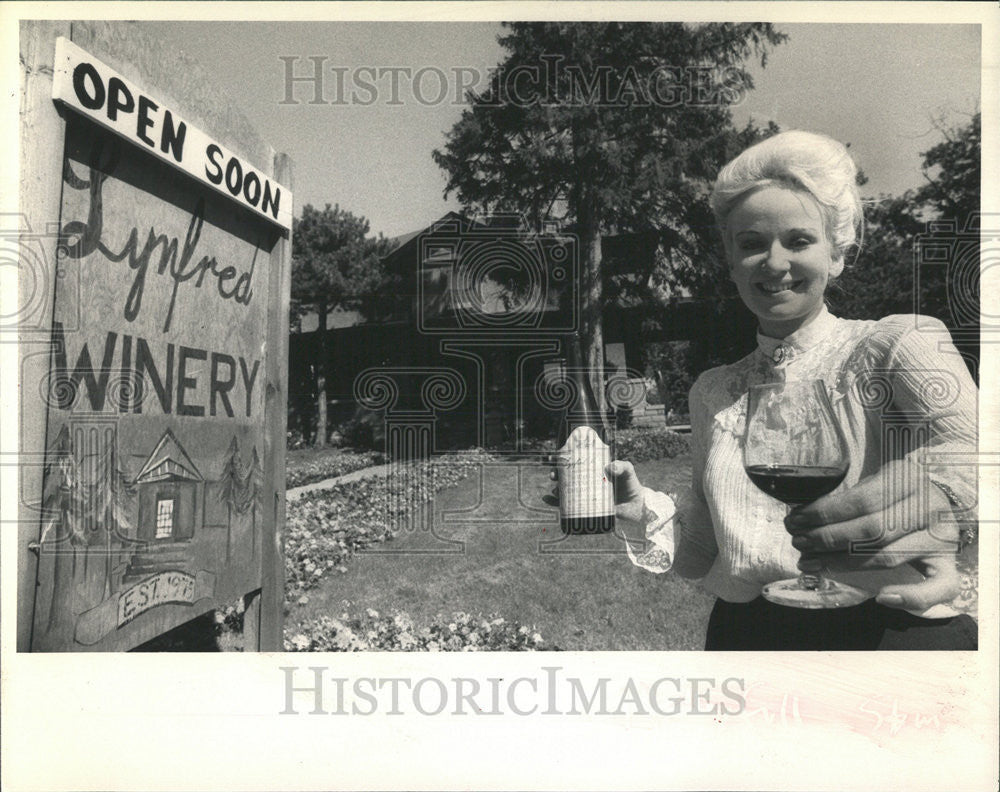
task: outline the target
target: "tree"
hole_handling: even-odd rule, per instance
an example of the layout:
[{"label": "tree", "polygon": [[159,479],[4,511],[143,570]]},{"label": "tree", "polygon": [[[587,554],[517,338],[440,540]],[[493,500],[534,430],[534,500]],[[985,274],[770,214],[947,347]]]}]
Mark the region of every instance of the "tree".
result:
[{"label": "tree", "polygon": [[[863,247],[833,286],[831,292],[832,303],[838,313],[848,318],[872,319],[895,313],[908,313],[914,310],[937,317],[950,326],[955,324],[952,301],[971,297],[978,302],[978,239],[975,233],[962,233],[980,207],[980,114],[976,113],[965,126],[950,128],[939,122],[934,123],[945,139],[923,153],[922,170],[927,183],[898,197],[884,196],[866,207]],[[924,266],[915,246],[920,236],[927,233],[929,221],[945,222],[955,229],[941,234],[942,250],[948,250],[948,266]],[[962,296],[951,293],[954,288],[966,289]],[[914,277],[919,267],[919,283]],[[963,259],[969,266],[961,267]]]},{"label": "tree", "polygon": [[981,142],[981,112],[976,112],[967,125],[960,127],[948,127],[941,121],[935,121],[935,127],[946,139],[923,153],[922,170],[927,183],[916,190],[915,199],[919,204],[936,212],[939,218],[954,219],[962,228],[972,214],[980,211]]},{"label": "tree", "polygon": [[[307,203],[293,225],[293,243],[290,324],[296,324],[309,305],[317,311],[319,331],[326,331],[328,313],[336,307],[372,315],[385,288],[386,279],[380,260],[388,244],[383,238],[369,238],[370,225],[364,217],[358,217],[336,205],[319,210]],[[316,379],[318,421],[315,442],[318,447],[326,444],[326,360],[321,360],[313,367]]]},{"label": "tree", "polygon": [[593,23],[507,23],[508,34],[499,39],[507,54],[482,94],[469,94],[470,105],[447,135],[444,150],[434,151],[434,160],[449,174],[444,196],[455,192],[463,205],[482,212],[522,212],[537,231],[550,219],[570,223],[580,238],[580,325],[585,358],[596,392],[603,401],[603,335],[600,315],[605,302],[601,266],[602,235],[611,232],[656,230],[668,244],[680,248],[697,243],[704,218],[695,209],[720,164],[731,151],[736,137],[728,108],[753,86],[741,64],[755,56],[764,64],[768,50],[786,38],[767,24]]}]

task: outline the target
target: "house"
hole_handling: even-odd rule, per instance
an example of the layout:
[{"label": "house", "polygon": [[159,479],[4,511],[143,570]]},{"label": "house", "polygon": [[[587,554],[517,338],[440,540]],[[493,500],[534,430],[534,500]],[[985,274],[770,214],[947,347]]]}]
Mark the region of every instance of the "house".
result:
[{"label": "house", "polygon": [[[290,428],[298,421],[307,437],[306,423],[314,414],[316,365],[325,361],[329,422],[332,427],[356,414],[354,384],[359,374],[373,367],[454,368],[469,386],[467,400],[446,415],[439,415],[438,434],[445,444],[467,444],[472,436],[489,446],[522,434],[549,434],[556,417],[536,399],[535,386],[547,362],[565,355],[565,342],[575,334],[579,317],[579,246],[573,232],[551,227],[540,233],[525,227],[517,215],[501,215],[479,220],[453,211],[426,228],[397,238],[393,250],[382,260],[398,286],[373,321],[290,336]],[[612,297],[603,317],[606,370],[624,369],[629,377],[642,377],[642,351],[651,321],[672,339],[688,339],[714,332],[733,333],[733,329],[717,321],[716,308],[698,300],[650,300],[647,285],[659,255],[660,237],[652,233],[605,236],[602,241],[602,268],[607,276],[605,291]],[[419,375],[407,374],[399,383],[398,410],[421,410]]]}]

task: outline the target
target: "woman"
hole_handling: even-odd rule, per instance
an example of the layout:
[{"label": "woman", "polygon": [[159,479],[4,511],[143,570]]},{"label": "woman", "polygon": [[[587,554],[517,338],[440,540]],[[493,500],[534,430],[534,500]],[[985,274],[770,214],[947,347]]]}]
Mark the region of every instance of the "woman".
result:
[{"label": "woman", "polygon": [[[955,561],[957,522],[938,519],[952,508],[967,521],[977,500],[974,468],[922,463],[924,452],[965,453],[976,451],[976,389],[943,324],[922,316],[891,316],[878,321],[848,321],[831,316],[823,299],[831,281],[841,273],[848,253],[856,246],[863,219],[854,163],[842,145],[824,136],[795,131],[776,135],[744,151],[721,171],[710,199],[725,245],[729,276],[759,323],[757,350],[740,361],[704,372],[690,391],[693,478],[691,491],[676,507],[669,496],[641,487],[630,464],[616,461],[608,470],[616,482],[618,518],[642,527],[648,542],[642,555],[629,554],[637,565],[659,573],[671,567],[682,576],[703,579],[704,588],[718,597],[708,626],[706,649],[975,648],[975,623],[946,604],[960,593]],[[741,466],[747,390],[756,383],[823,379],[848,442],[850,467],[841,488],[809,505],[792,510],[756,489]],[[875,598],[851,609],[803,610],[773,605],[759,597],[763,585],[816,567],[823,558],[838,580],[870,591]],[[882,428],[887,411],[930,433],[924,447],[897,451]],[[851,540],[872,540],[882,550],[864,556],[847,552]]]}]

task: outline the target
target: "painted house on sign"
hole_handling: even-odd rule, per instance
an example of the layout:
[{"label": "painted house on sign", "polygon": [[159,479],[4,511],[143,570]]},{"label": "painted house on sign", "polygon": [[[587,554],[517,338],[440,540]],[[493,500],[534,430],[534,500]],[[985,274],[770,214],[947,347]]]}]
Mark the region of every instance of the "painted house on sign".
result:
[{"label": "painted house on sign", "polygon": [[204,505],[205,480],[194,463],[177,440],[172,431],[168,429],[149,456],[135,480],[137,486],[139,503],[138,539],[150,542],[173,542],[191,539],[202,524]]}]

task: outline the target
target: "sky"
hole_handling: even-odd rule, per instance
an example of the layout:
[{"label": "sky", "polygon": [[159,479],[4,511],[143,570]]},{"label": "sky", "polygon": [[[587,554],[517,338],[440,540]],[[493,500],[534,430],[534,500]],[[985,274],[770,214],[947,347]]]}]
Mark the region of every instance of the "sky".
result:
[{"label": "sky", "polygon": [[[451,209],[460,208],[454,197],[443,199],[446,176],[430,157],[462,112],[461,80],[483,86],[488,72],[504,55],[496,37],[503,32],[499,24],[455,22],[282,23],[142,22],[144,26],[201,64],[273,147],[292,156],[296,215],[304,204],[335,204],[369,219],[372,232],[391,237],[421,229]],[[980,37],[977,25],[779,24],[789,40],[771,52],[766,68],[752,67],[756,87],[734,111],[735,123],[776,121],[783,129],[802,128],[828,134],[848,144],[869,179],[864,195],[898,194],[921,183],[920,154],[942,139],[934,119],[961,125],[978,109],[980,93]],[[294,83],[288,104],[286,69],[299,76],[313,73],[315,61],[325,69],[319,105],[312,84]]]}]

